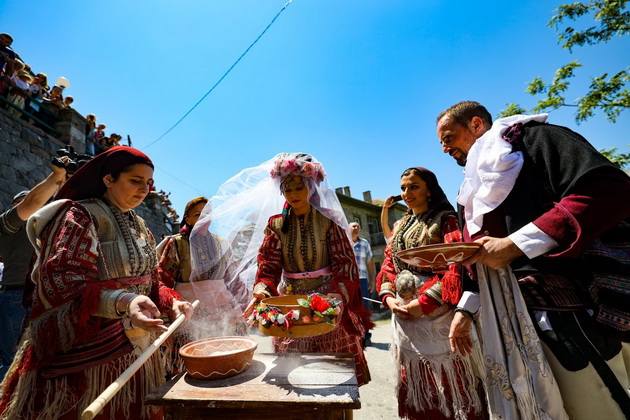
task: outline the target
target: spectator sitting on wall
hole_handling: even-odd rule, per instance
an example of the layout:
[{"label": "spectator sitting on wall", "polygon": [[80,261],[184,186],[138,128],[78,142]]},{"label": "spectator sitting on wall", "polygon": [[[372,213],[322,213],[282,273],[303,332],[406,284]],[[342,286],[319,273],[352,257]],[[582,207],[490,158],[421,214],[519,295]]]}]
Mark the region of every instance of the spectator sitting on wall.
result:
[{"label": "spectator sitting on wall", "polygon": [[30,96],[26,102],[26,109],[30,114],[34,114],[39,111],[43,96],[46,91],[47,83],[47,75],[43,73],[38,73],[35,77],[31,83],[28,88],[28,92]]},{"label": "spectator sitting on wall", "polygon": [[86,126],[85,130],[86,140],[86,153],[92,156],[96,155],[95,154],[95,147],[93,139],[94,133],[96,126],[96,116],[93,114],[88,114],[86,117]]},{"label": "spectator sitting on wall", "polygon": [[74,99],[72,96],[68,95],[63,100],[63,104],[65,109],[70,109],[71,107],[72,102],[73,104]]},{"label": "spectator sitting on wall", "polygon": [[101,123],[97,125],[96,130],[93,135],[93,140],[95,147],[95,154],[98,154],[105,150],[102,146],[102,141],[105,135],[104,131],[106,127],[106,125]]},{"label": "spectator sitting on wall", "polygon": [[[7,99],[14,105],[24,110],[29,85],[33,80],[30,74],[24,70],[20,70],[16,76],[14,76],[10,79],[11,89]],[[20,115],[22,112],[14,108],[9,109],[9,113],[13,115]]]},{"label": "spectator sitting on wall", "polygon": [[7,74],[11,74],[13,71],[13,61],[15,60],[16,56],[15,52],[10,47],[13,42],[13,38],[9,34],[5,33],[0,33],[0,72],[4,72]]},{"label": "spectator sitting on wall", "polygon": [[54,86],[50,92],[44,94],[42,101],[43,103],[36,115],[36,116],[49,127],[53,127],[58,120],[58,111],[63,108],[63,100],[62,91],[59,86]]},{"label": "spectator sitting on wall", "polygon": [[47,75],[43,73],[38,73],[33,80],[28,89],[29,93],[32,98],[42,98],[46,92],[45,88],[47,84]]},{"label": "spectator sitting on wall", "polygon": [[[0,36],[0,76],[7,75],[10,77],[13,73],[14,69],[13,68],[16,57],[15,53],[10,47],[13,42],[13,38],[9,34],[1,33]],[[0,91],[5,97],[8,92],[8,84],[6,91],[4,88],[5,84],[4,83],[5,78],[3,78],[3,81],[0,85]]]},{"label": "spectator sitting on wall", "polygon": [[60,86],[54,86],[48,94],[44,96],[43,100],[50,110],[57,112],[63,108],[63,101],[62,90]]},{"label": "spectator sitting on wall", "polygon": [[7,72],[6,75],[10,77],[17,76],[17,74],[21,71],[25,70],[25,63],[16,58],[14,61],[13,66],[13,72],[11,73]]},{"label": "spectator sitting on wall", "polygon": [[14,85],[12,83],[12,78],[17,77],[18,73],[24,69],[24,63],[20,61],[17,57],[12,63],[12,71],[10,71],[6,67],[4,76],[2,79],[2,84],[3,96],[7,97],[11,90]]},{"label": "spectator sitting on wall", "polygon": [[111,133],[113,134],[110,134],[109,138],[105,138],[105,144],[107,149],[117,146],[120,146],[120,143],[119,143],[122,138],[123,137],[115,133]]}]

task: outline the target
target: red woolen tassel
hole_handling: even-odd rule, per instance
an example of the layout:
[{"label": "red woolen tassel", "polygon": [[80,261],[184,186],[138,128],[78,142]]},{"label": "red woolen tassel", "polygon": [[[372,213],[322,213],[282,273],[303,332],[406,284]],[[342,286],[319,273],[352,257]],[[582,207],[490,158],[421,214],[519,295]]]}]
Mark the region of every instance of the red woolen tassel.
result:
[{"label": "red woolen tassel", "polygon": [[184,300],[176,291],[167,287],[160,287],[158,291],[158,309],[161,311],[167,311],[172,309],[173,303],[176,300]]}]

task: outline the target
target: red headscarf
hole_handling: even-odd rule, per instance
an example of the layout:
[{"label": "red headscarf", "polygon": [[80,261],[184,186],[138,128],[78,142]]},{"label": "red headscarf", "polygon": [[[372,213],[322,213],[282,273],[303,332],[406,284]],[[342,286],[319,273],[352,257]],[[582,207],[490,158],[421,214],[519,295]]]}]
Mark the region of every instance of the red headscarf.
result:
[{"label": "red headscarf", "polygon": [[137,149],[125,146],[116,146],[96,156],[81,167],[68,181],[61,189],[55,199],[70,199],[75,201],[84,199],[101,197],[106,191],[106,187],[102,179],[105,175],[117,172],[135,164],[145,164],[154,169],[152,161],[144,153]]}]

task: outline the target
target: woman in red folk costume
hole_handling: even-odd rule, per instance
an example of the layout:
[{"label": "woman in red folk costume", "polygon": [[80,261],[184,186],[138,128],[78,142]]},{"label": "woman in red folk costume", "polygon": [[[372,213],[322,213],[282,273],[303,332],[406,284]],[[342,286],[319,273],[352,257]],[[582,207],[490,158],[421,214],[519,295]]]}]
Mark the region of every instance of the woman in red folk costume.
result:
[{"label": "woman in red folk costume", "polygon": [[[6,376],[0,391],[0,418],[77,419],[83,410],[149,346],[152,335],[167,330],[160,316],[166,310],[176,317],[182,310],[189,317],[192,313],[192,306],[171,289],[163,286],[155,277],[157,262],[154,240],[144,221],[132,209],[141,204],[153,183],[153,165],[150,159],[138,150],[123,146],[110,149],[85,164],[66,184],[57,196],[61,199],[43,208],[28,220],[27,231],[37,253],[37,260],[32,277],[35,284],[31,317],[14,362]],[[96,418],[103,419],[132,418],[136,419],[161,418],[161,410],[143,406],[142,398],[164,380],[164,366],[159,354],[154,354]]]},{"label": "woman in red folk costume", "polygon": [[[166,237],[157,248],[159,258],[158,271],[162,282],[175,290],[183,297],[190,301],[200,300],[199,306],[195,311],[195,316],[179,328],[172,336],[173,347],[171,354],[173,361],[167,360],[167,369],[172,375],[184,370],[184,362],[178,351],[182,346],[192,341],[215,336],[226,336],[245,335],[248,327],[241,317],[242,311],[241,303],[248,302],[249,292],[243,283],[231,279],[229,265],[232,261],[231,248],[225,239],[208,231],[211,215],[208,197],[197,197],[186,204],[179,234]],[[197,226],[197,234],[193,236],[194,227]]]},{"label": "woman in red folk costume", "polygon": [[357,378],[359,385],[369,383],[370,375],[361,344],[365,331],[373,326],[369,312],[363,307],[357,268],[353,251],[349,241],[347,223],[340,205],[333,190],[320,185],[325,176],[322,165],[306,154],[280,154],[273,162],[271,174],[274,183],[286,200],[283,213],[273,216],[268,220],[258,255],[258,268],[254,285],[254,296],[243,316],[248,316],[258,301],[270,296],[319,293],[336,297],[345,305],[340,320],[334,330],[321,336],[302,338],[273,337],[274,350],[279,353],[293,352],[300,353],[354,353]]},{"label": "woman in red folk costume", "polygon": [[408,168],[401,176],[402,197],[409,208],[409,212],[396,227],[390,243],[385,252],[385,259],[377,279],[377,289],[384,305],[392,310],[393,356],[397,363],[398,379],[397,391],[399,416],[405,419],[421,420],[454,419],[460,420],[488,418],[483,388],[480,378],[482,370],[481,354],[478,345],[474,346],[468,355],[452,354],[449,339],[449,331],[455,308],[462,296],[461,265],[451,265],[445,273],[433,274],[431,270],[409,265],[396,257],[396,253],[408,249],[431,244],[461,242],[462,238],[456,215],[432,172],[424,168]]}]

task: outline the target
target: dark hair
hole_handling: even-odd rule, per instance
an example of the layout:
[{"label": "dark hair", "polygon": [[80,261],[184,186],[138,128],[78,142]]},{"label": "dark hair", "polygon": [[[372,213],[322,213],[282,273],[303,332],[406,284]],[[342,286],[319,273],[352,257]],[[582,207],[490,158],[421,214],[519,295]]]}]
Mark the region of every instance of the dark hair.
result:
[{"label": "dark hair", "polygon": [[12,42],[14,41],[12,37],[13,36],[11,36],[7,33],[0,33],[0,37],[4,37],[8,39]]},{"label": "dark hair", "polygon": [[425,182],[430,193],[429,208],[431,210],[454,210],[453,207],[448,200],[442,189],[438,183],[437,178],[434,173],[427,169],[422,167],[413,167],[407,169],[402,173],[401,177],[412,175],[416,175],[422,179]]},{"label": "dark hair", "polygon": [[483,123],[489,127],[492,127],[492,117],[485,107],[479,103],[474,101],[462,101],[441,112],[437,118],[436,125],[445,116],[449,117],[456,123],[466,127],[473,117],[478,117],[482,119]]}]

